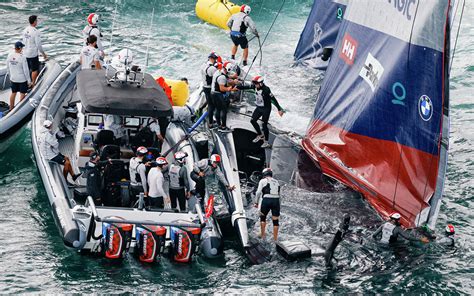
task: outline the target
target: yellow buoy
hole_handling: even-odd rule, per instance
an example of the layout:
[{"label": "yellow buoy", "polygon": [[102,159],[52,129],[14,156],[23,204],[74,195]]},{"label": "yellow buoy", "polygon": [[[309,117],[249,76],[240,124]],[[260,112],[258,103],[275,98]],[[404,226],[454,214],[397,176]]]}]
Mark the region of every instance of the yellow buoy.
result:
[{"label": "yellow buoy", "polygon": [[188,84],[184,81],[180,80],[174,80],[164,78],[167,85],[171,88],[171,95],[174,107],[175,106],[184,106],[186,103],[188,99],[189,95],[189,88]]},{"label": "yellow buoy", "polygon": [[230,30],[227,26],[227,22],[231,15],[235,14],[240,12],[240,6],[228,1],[224,0],[198,0],[195,8],[197,17],[198,17],[204,21],[226,30]]}]

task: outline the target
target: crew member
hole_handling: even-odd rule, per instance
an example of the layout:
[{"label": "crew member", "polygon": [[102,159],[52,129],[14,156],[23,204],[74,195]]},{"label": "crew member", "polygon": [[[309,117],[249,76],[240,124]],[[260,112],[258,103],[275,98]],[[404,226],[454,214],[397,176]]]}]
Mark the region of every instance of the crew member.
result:
[{"label": "crew member", "polygon": [[9,54],[6,61],[7,67],[7,74],[11,82],[11,90],[12,92],[10,96],[10,110],[14,109],[16,96],[17,92],[20,92],[20,102],[23,100],[27,93],[28,87],[31,83],[30,75],[26,58],[22,55],[22,51],[24,44],[20,41],[15,42],[15,48],[13,52]]},{"label": "crew member", "polygon": [[156,166],[151,169],[148,175],[148,183],[150,189],[148,199],[148,203],[149,207],[155,208],[159,208],[163,209],[165,200],[169,203],[169,198],[166,194],[164,188],[165,188],[163,172],[166,168],[167,164],[166,158],[162,157],[158,157],[156,160]]},{"label": "crew member", "polygon": [[115,141],[117,145],[121,145],[121,143],[124,137],[126,132],[123,125],[120,115],[112,114],[108,114],[105,116],[104,123],[104,129],[106,130],[110,130],[114,133]]},{"label": "crew member", "polygon": [[203,159],[194,164],[193,170],[191,173],[191,179],[195,181],[196,185],[195,189],[196,193],[200,195],[202,205],[204,200],[206,188],[205,178],[213,175],[229,190],[235,189],[235,186],[230,186],[226,179],[219,167],[219,163],[221,162],[221,158],[219,154],[214,154],[208,159]]},{"label": "crew member", "polygon": [[95,13],[91,13],[87,18],[88,25],[85,26],[82,32],[86,45],[89,44],[88,39],[91,35],[95,35],[97,39],[97,42],[95,46],[98,50],[101,57],[105,56],[104,52],[104,48],[102,44],[101,40],[103,36],[100,31],[100,30],[97,25],[97,24],[99,20],[99,15]]},{"label": "crew member", "polygon": [[190,188],[190,184],[189,184],[187,167],[185,166],[186,162],[186,157],[189,155],[185,152],[179,151],[174,154],[175,163],[171,164],[169,168],[169,193],[171,201],[171,208],[176,210],[177,206],[177,202],[179,202],[179,208],[182,212],[186,210],[186,197],[189,197]]},{"label": "crew member", "polygon": [[208,104],[208,123],[209,127],[212,127],[214,120],[215,105],[212,100],[211,93],[211,87],[214,73],[218,70],[217,67],[217,60],[218,56],[213,50],[208,56],[208,61],[202,66],[201,70],[203,85],[203,91],[205,95],[207,106]]},{"label": "crew member", "polygon": [[273,238],[276,242],[278,238],[279,223],[280,209],[280,186],[278,181],[272,177],[273,175],[271,168],[265,168],[262,172],[263,177],[260,181],[256,193],[257,203],[254,205],[260,209],[261,238],[264,238],[266,231],[266,220],[267,214],[271,211],[272,215],[273,229]]},{"label": "crew member", "polygon": [[96,204],[102,204],[101,198],[102,188],[102,178],[101,174],[107,163],[110,163],[110,160],[100,161],[99,153],[94,151],[90,153],[90,160],[86,163],[84,172],[82,177],[87,179],[86,185],[87,187],[87,194],[93,198]]},{"label": "crew member", "polygon": [[215,72],[213,76],[211,91],[212,99],[216,106],[216,121],[221,131],[227,131],[229,130],[226,124],[227,112],[229,107],[230,101],[229,96],[229,92],[238,90],[235,86],[230,85],[228,75],[233,75],[234,65],[229,62],[225,62],[221,70]]},{"label": "crew member", "polygon": [[373,238],[378,238],[376,237],[381,236],[380,242],[384,244],[392,244],[397,242],[399,236],[407,240],[412,241],[420,241],[426,243],[430,241],[425,237],[418,238],[413,236],[401,228],[400,222],[401,214],[395,212],[390,215],[390,221],[386,222],[377,229],[372,235]]},{"label": "crew member", "polygon": [[255,24],[249,15],[251,11],[250,6],[246,5],[242,5],[240,12],[231,16],[228,21],[227,26],[231,29],[230,36],[234,44],[231,50],[231,58],[235,60],[235,56],[239,45],[243,50],[243,65],[246,66],[248,57],[248,41],[246,35],[247,28],[249,28],[254,35],[258,38],[259,36]]},{"label": "crew member", "polygon": [[455,234],[455,229],[453,225],[452,224],[448,224],[445,229],[445,236],[436,241],[439,244],[447,246],[454,247],[455,246],[458,239],[458,238]]},{"label": "crew member", "polygon": [[97,43],[97,37],[94,35],[90,35],[87,39],[87,45],[82,48],[80,56],[81,70],[87,69],[101,69],[101,67],[99,53],[96,47]]},{"label": "crew member", "polygon": [[47,59],[47,56],[43,49],[41,40],[40,31],[36,28],[38,24],[38,18],[35,14],[29,17],[29,23],[30,25],[25,28],[22,34],[23,42],[25,44],[24,55],[27,60],[29,69],[31,72],[32,88],[36,84],[36,80],[39,72],[40,65],[38,56],[38,52],[40,52],[45,60]]},{"label": "crew member", "polygon": [[146,171],[146,161],[144,158],[148,151],[149,150],[145,147],[142,146],[138,148],[137,147],[136,156],[130,159],[129,165],[130,183],[130,187],[132,206],[137,199],[137,195],[143,192],[145,197],[149,196],[148,195],[148,189]]},{"label": "crew member", "polygon": [[[269,148],[270,144],[268,143],[269,135],[268,123],[270,116],[272,108],[272,104],[276,106],[278,110],[278,115],[283,116],[284,112],[282,108],[268,86],[264,84],[264,78],[259,75],[252,78],[252,86],[239,86],[239,89],[256,89],[256,107],[252,115],[251,123],[255,129],[257,133],[257,137],[252,141],[256,143],[263,140],[262,148]],[[262,123],[263,135],[258,123],[258,119],[262,118]]]},{"label": "crew member", "polygon": [[63,174],[66,181],[69,173],[74,181],[82,174],[75,174],[70,161],[68,157],[63,155],[59,151],[59,144],[56,133],[53,129],[53,122],[49,120],[45,120],[43,124],[45,130],[42,135],[40,145],[40,150],[43,156],[50,161],[55,162],[61,165],[64,165]]},{"label": "crew member", "polygon": [[154,140],[153,146],[159,148],[161,151],[161,148],[166,136],[166,131],[170,121],[168,117],[161,117],[157,119],[155,118],[151,118],[148,123],[148,126],[155,136],[156,136]]}]

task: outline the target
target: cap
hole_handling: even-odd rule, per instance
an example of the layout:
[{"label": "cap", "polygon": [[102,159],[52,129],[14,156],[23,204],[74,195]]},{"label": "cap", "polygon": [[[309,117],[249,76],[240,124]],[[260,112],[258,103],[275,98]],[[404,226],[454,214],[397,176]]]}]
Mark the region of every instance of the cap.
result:
[{"label": "cap", "polygon": [[15,48],[23,48],[25,46],[21,41],[17,41],[15,44]]}]

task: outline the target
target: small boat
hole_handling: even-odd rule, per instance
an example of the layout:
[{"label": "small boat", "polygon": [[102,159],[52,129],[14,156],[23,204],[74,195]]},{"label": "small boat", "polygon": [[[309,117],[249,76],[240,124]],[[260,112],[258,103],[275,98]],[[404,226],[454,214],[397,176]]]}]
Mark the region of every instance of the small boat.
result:
[{"label": "small boat", "polygon": [[[61,67],[55,60],[51,60],[41,64],[41,68],[36,85],[33,89],[28,92],[23,101],[17,103],[14,109],[9,112],[9,97],[11,93],[10,88],[11,83],[7,74],[6,68],[0,70],[0,149],[0,153],[4,152],[18,136],[23,127],[31,118],[35,109],[38,105],[44,95],[61,71]],[[17,101],[19,95],[17,93]]]},{"label": "small boat", "polygon": [[[172,106],[164,91],[149,74],[127,69],[122,74],[112,68],[106,70],[80,70],[79,62],[73,62],[62,72],[45,95],[33,117],[32,126],[32,143],[37,166],[48,196],[54,218],[65,245],[80,252],[97,254],[113,260],[124,258],[128,252],[135,254],[141,262],[152,262],[159,261],[162,254],[168,254],[175,262],[190,262],[201,246],[201,253],[212,258],[218,256],[221,249],[216,248],[210,241],[222,240],[212,217],[202,214],[211,210],[197,207],[195,211],[181,212],[163,209],[145,208],[143,194],[139,196],[138,202],[131,208],[129,201],[130,195],[128,188],[128,161],[134,154],[130,140],[137,134],[139,127],[145,125],[151,117],[160,119],[172,116]],[[46,159],[39,148],[42,139],[43,123],[46,119],[53,121],[56,127],[62,123],[71,107],[77,109],[77,129],[59,140],[59,148],[61,153],[69,158],[76,172],[83,168],[91,151],[98,151],[102,160],[110,159],[104,171],[103,181],[105,189],[101,198],[105,205],[96,204],[86,191],[84,178],[79,178],[75,183],[65,179],[59,165]],[[106,114],[121,116],[122,122],[125,132],[125,140],[118,144],[110,135],[111,131],[102,129]],[[183,126],[173,121],[169,126],[164,148],[173,147],[184,133]],[[199,158],[196,150],[189,141],[185,140],[174,147],[172,152],[180,149],[188,152],[190,165]],[[149,149],[154,153],[160,151]]]}]

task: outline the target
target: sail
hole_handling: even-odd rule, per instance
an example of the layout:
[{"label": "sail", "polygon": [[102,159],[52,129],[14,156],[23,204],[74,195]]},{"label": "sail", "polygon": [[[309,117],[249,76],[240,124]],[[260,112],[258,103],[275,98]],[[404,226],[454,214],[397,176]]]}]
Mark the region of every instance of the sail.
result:
[{"label": "sail", "polygon": [[449,1],[415,0],[359,0],[349,2],[340,29],[336,43],[316,104],[313,118],[303,142],[304,149],[321,167],[324,173],[361,192],[371,205],[382,217],[386,218],[395,210],[402,215],[401,223],[406,227],[413,228],[427,223],[433,227],[439,208],[446,166],[449,125],[449,79],[448,75],[449,55]]},{"label": "sail", "polygon": [[334,48],[335,43],[340,25],[342,21],[348,0],[315,0],[305,26],[302,32],[296,49],[294,55],[296,61],[307,65],[311,67],[324,70],[327,66],[328,62],[321,59],[323,48]]}]

